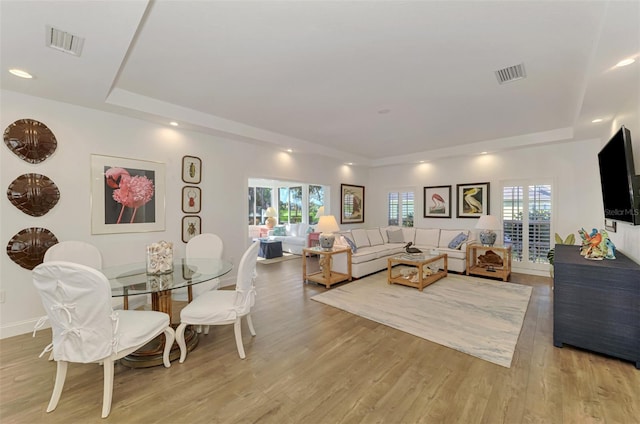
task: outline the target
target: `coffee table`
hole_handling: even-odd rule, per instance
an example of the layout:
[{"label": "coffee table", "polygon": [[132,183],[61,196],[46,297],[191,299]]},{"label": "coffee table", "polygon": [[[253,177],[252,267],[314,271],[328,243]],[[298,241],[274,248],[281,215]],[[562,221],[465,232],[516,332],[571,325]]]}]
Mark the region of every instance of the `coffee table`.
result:
[{"label": "coffee table", "polygon": [[[402,254],[388,259],[388,284],[399,284],[417,288],[420,292],[425,287],[447,276],[448,272],[448,259],[447,254],[432,255],[424,253],[422,254]],[[402,273],[394,274],[392,270],[394,265],[400,265],[398,264],[406,265],[417,268],[417,276],[415,273],[411,275]],[[430,275],[425,276],[424,273],[425,268],[431,270]],[[441,260],[441,264],[437,263]]]}]

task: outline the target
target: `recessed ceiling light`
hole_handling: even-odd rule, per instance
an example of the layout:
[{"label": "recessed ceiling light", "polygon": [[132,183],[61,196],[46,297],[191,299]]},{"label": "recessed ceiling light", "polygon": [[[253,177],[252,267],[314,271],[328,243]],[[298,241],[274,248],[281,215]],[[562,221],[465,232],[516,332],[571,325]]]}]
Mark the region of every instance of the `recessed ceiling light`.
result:
[{"label": "recessed ceiling light", "polygon": [[293,151],[293,150],[289,148],[290,149],[285,150],[289,153],[292,153]]},{"label": "recessed ceiling light", "polygon": [[625,59],[619,62],[614,66],[618,67],[623,67],[631,64],[635,62],[635,59],[631,58],[627,58],[629,59]]},{"label": "recessed ceiling light", "polygon": [[173,121],[172,120],[169,124],[172,126],[178,126],[179,124],[177,122]]},{"label": "recessed ceiling light", "polygon": [[347,162],[347,165],[353,165],[353,162]]},{"label": "recessed ceiling light", "polygon": [[485,155],[489,153],[486,151],[484,151],[479,153],[482,155]]},{"label": "recessed ceiling light", "polygon": [[420,160],[419,163],[424,163],[425,161],[424,160]]},{"label": "recessed ceiling light", "polygon": [[29,79],[33,78],[33,76],[27,72],[19,69],[11,69],[8,71],[12,74],[21,78]]},{"label": "recessed ceiling light", "polygon": [[603,119],[602,118],[598,118],[591,121],[593,123],[598,123],[603,121]]}]

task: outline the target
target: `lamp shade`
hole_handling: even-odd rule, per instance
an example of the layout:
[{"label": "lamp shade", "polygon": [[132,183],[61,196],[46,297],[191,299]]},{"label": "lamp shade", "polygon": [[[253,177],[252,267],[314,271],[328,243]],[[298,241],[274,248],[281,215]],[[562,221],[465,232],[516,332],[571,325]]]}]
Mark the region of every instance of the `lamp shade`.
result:
[{"label": "lamp shade", "polygon": [[335,217],[331,215],[324,215],[319,218],[319,221],[316,227],[316,231],[323,233],[332,233],[340,230]]},{"label": "lamp shade", "polygon": [[270,217],[275,217],[277,216],[277,212],[274,207],[268,207],[265,213],[265,216]]},{"label": "lamp shade", "polygon": [[479,229],[490,230],[501,230],[502,226],[498,218],[494,216],[490,215],[481,215],[475,227],[475,228]]}]

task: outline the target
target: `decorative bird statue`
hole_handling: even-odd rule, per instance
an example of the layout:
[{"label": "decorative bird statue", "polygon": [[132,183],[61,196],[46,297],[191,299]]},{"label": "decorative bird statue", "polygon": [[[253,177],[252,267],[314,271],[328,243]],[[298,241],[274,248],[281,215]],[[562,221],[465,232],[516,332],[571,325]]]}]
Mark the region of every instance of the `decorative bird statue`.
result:
[{"label": "decorative bird statue", "polygon": [[405,250],[408,254],[421,253],[423,252],[419,249],[411,246],[413,244],[412,242],[408,242],[405,246]]}]

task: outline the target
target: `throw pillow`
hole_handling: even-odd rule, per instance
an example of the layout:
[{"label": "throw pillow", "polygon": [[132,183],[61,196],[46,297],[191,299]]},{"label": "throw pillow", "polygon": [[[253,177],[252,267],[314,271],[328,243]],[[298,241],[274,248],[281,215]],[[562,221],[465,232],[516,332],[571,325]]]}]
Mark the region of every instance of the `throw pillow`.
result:
[{"label": "throw pillow", "polygon": [[309,234],[314,232],[314,228],[310,226],[307,229],[306,234]]},{"label": "throw pillow", "polygon": [[286,236],[286,230],[284,226],[277,226],[273,228],[273,235],[276,236]]},{"label": "throw pillow", "polygon": [[351,249],[353,254],[357,252],[357,248],[355,242],[353,241],[348,237],[344,237],[345,240]]},{"label": "throw pillow", "polygon": [[398,229],[396,230],[387,230],[387,232],[389,243],[404,243],[404,237],[402,229]]},{"label": "throw pillow", "polygon": [[370,229],[366,230],[369,241],[371,246],[383,245],[384,243],[382,236],[378,228],[374,228],[376,229]]},{"label": "throw pillow", "polygon": [[453,249],[460,249],[462,243],[468,239],[467,235],[461,232],[455,237],[451,241],[448,246],[448,248]]}]

